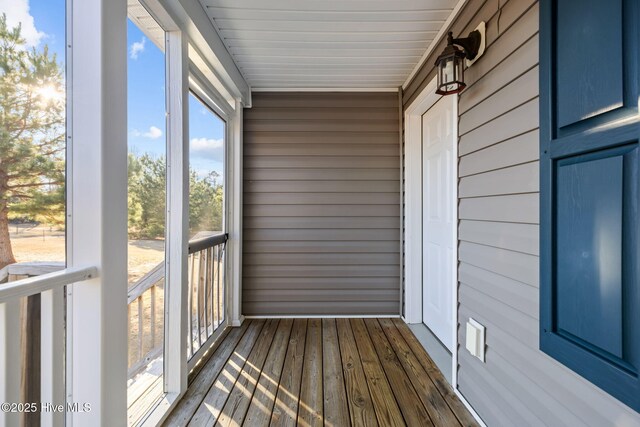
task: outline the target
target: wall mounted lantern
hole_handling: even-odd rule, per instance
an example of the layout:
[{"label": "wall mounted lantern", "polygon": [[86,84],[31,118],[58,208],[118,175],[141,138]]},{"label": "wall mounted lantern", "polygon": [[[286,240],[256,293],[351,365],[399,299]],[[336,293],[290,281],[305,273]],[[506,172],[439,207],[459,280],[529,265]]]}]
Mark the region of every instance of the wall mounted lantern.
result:
[{"label": "wall mounted lantern", "polygon": [[483,35],[484,25],[470,33],[468,37],[464,38],[453,38],[453,32],[448,33],[447,45],[442,53],[437,59],[435,64],[437,68],[437,88],[436,93],[442,95],[447,95],[459,93],[466,87],[464,80],[464,76],[465,58],[467,61],[467,66],[484,52],[484,39]]}]

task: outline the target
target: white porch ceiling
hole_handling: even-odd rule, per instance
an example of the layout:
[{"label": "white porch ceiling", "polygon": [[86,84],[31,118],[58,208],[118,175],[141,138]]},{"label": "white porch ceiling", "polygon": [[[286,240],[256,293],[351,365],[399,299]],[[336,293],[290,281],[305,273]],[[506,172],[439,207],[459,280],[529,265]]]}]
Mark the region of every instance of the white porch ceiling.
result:
[{"label": "white porch ceiling", "polygon": [[458,0],[218,0],[200,0],[210,19],[246,80],[254,89],[297,88],[395,88],[401,85],[410,74],[451,14]]}]

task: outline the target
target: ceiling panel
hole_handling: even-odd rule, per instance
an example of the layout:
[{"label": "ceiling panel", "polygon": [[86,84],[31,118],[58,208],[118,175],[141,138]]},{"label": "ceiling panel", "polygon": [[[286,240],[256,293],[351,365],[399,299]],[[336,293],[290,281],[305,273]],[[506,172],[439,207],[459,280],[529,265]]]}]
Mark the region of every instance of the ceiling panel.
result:
[{"label": "ceiling panel", "polygon": [[394,88],[400,86],[411,72],[447,20],[458,0],[208,0],[200,0],[214,26],[246,79],[253,88]]}]

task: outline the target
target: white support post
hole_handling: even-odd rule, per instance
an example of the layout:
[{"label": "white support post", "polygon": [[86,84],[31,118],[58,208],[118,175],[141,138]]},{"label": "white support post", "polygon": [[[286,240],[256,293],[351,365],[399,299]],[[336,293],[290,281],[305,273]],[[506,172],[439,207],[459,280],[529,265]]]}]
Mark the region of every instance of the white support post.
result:
[{"label": "white support post", "polygon": [[[41,404],[64,405],[65,401],[64,374],[64,310],[65,310],[63,289],[57,288],[41,293]],[[41,426],[46,427],[64,427],[64,412],[54,411],[41,411]]]},{"label": "white support post", "polygon": [[[20,340],[21,335],[20,318],[20,299],[15,299],[4,303],[0,303],[0,403],[9,402],[20,402],[21,361]],[[20,414],[16,412],[6,412],[2,411],[0,414],[0,427],[8,427],[20,424]]]},{"label": "white support post", "polygon": [[76,409],[67,414],[67,425],[82,426],[127,425],[127,135],[127,33],[126,28],[127,0],[73,0],[71,4],[69,74],[72,83],[69,100],[68,143],[71,147],[68,159],[68,187],[70,203],[68,209],[68,266],[98,266],[99,277],[68,288],[67,404],[80,404]]},{"label": "white support post", "polygon": [[422,111],[411,115],[408,111],[405,115],[405,154],[403,167],[405,171],[405,234],[404,250],[405,254],[404,260],[405,264],[405,308],[404,317],[406,322],[411,324],[422,322],[422,206],[422,150],[421,146],[422,134]]},{"label": "white support post", "polygon": [[168,143],[167,158],[168,172],[167,225],[169,232],[167,246],[166,269],[167,280],[165,289],[166,295],[165,334],[165,390],[171,397],[182,395],[187,389],[187,339],[189,328],[187,321],[188,281],[187,270],[188,240],[189,172],[188,93],[188,71],[187,40],[180,31],[171,31],[167,33],[166,53],[167,59],[167,104],[168,112],[167,127]]},{"label": "white support post", "polygon": [[243,194],[243,103],[237,99],[233,117],[230,123],[231,137],[227,145],[229,153],[228,160],[230,167],[230,185],[227,191],[230,200],[227,205],[229,218],[229,237],[227,253],[229,262],[227,263],[228,285],[230,298],[226,299],[230,302],[230,325],[236,327],[240,326],[244,319],[242,312],[242,240]]}]

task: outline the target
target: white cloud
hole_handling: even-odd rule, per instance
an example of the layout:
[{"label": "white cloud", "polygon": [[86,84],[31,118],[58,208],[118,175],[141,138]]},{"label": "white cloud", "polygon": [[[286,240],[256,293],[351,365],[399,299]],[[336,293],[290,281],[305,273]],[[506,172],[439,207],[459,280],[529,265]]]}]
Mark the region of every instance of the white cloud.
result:
[{"label": "white cloud", "polygon": [[44,32],[39,31],[36,29],[33,16],[29,12],[30,9],[28,0],[0,0],[0,10],[2,13],[6,13],[8,27],[13,28],[20,24],[22,25],[21,34],[26,41],[27,47],[36,47],[46,35]]},{"label": "white cloud", "polygon": [[134,130],[131,132],[133,136],[138,137],[142,137],[150,139],[156,139],[160,138],[163,134],[162,130],[154,126],[151,126],[148,131],[144,132],[140,132],[139,130]]},{"label": "white cloud", "polygon": [[223,152],[224,143],[223,139],[194,138],[192,138],[190,144],[190,152],[199,157],[218,160],[222,158]]},{"label": "white cloud", "polygon": [[133,60],[138,59],[139,54],[143,53],[145,48],[146,42],[146,38],[142,37],[140,41],[132,43],[130,47],[130,56]]}]

